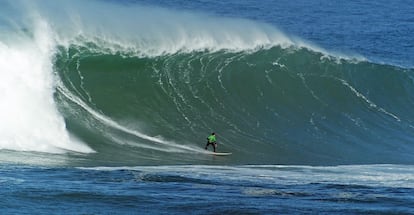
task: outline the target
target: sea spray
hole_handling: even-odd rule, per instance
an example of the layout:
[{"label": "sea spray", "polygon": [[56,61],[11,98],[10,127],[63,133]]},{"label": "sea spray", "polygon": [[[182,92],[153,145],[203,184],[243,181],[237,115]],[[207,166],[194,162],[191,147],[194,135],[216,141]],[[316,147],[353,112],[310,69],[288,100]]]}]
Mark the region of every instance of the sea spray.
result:
[{"label": "sea spray", "polygon": [[15,43],[11,42],[6,43],[0,42],[0,119],[0,149],[6,149],[28,151],[34,151],[60,153],[67,150],[81,152],[92,152],[93,150],[71,137],[65,127],[64,121],[56,109],[53,95],[55,88],[52,68],[55,43],[49,27],[47,23],[43,21],[37,21],[35,25],[33,37],[29,36],[22,38],[17,38]]}]

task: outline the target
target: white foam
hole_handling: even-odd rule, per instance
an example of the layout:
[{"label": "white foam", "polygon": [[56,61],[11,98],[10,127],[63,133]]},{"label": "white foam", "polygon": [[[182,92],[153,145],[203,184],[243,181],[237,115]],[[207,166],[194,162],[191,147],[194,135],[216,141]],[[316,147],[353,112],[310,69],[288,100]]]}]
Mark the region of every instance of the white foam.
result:
[{"label": "white foam", "polygon": [[15,43],[10,42],[6,43],[0,42],[0,149],[6,149],[22,151],[35,151],[57,153],[61,153],[67,150],[82,152],[92,152],[93,150],[71,137],[66,129],[64,121],[58,112],[55,105],[53,96],[54,90],[54,84],[52,66],[52,62],[53,50],[55,45],[47,23],[39,21],[35,25],[36,30],[32,38],[18,38]]}]

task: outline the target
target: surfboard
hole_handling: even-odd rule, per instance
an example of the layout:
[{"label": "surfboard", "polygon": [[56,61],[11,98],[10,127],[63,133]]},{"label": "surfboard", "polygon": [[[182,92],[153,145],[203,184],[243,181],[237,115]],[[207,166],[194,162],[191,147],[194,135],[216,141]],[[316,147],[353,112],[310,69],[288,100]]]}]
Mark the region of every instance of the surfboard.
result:
[{"label": "surfboard", "polygon": [[227,156],[233,154],[230,152],[209,152],[208,154],[219,156]]}]

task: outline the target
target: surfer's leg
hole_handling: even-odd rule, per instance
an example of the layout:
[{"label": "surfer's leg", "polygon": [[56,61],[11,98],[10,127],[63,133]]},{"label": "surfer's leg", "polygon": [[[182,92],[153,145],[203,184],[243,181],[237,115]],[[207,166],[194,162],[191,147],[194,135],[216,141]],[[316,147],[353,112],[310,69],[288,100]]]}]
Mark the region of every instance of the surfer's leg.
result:
[{"label": "surfer's leg", "polygon": [[216,152],[216,143],[212,143],[214,152]]}]

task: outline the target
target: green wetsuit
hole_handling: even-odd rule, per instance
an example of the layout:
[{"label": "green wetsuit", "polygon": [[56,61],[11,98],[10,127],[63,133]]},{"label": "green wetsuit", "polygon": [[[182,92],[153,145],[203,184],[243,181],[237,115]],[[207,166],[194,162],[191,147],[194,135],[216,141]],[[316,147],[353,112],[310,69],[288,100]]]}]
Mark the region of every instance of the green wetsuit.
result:
[{"label": "green wetsuit", "polygon": [[215,143],[216,142],[216,138],[215,135],[211,135],[207,138],[209,143]]},{"label": "green wetsuit", "polygon": [[207,143],[205,147],[206,151],[208,147],[210,145],[214,146],[213,147],[214,152],[216,152],[216,139],[215,135],[211,135],[207,137],[208,142]]}]

